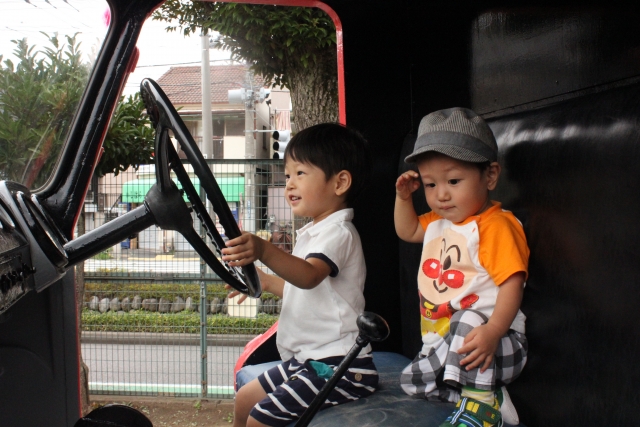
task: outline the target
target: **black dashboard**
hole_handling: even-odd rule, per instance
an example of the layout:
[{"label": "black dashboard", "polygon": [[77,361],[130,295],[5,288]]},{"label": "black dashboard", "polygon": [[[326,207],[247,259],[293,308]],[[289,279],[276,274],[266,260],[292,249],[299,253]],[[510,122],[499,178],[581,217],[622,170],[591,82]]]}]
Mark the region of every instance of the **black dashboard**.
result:
[{"label": "black dashboard", "polygon": [[12,182],[2,181],[0,187],[0,314],[5,312],[30,291],[40,292],[64,276],[68,260],[64,247],[66,240],[50,216],[40,204],[36,196],[23,186]]}]

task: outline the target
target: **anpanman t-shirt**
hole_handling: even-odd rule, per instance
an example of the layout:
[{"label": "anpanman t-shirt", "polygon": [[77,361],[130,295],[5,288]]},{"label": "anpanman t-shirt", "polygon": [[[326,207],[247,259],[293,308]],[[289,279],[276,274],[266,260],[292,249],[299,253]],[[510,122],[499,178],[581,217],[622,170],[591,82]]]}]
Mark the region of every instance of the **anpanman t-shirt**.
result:
[{"label": "anpanman t-shirt", "polygon": [[[474,309],[490,317],[495,307],[499,286],[514,273],[523,272],[527,275],[529,252],[524,231],[520,222],[510,211],[503,210],[499,202],[492,202],[492,206],[481,214],[469,217],[463,223],[453,223],[432,212],[420,216],[419,220],[425,231],[422,254],[418,276],[418,285],[420,298],[421,327],[423,339],[423,354],[449,330],[449,320],[452,314],[461,309]],[[525,332],[525,315],[519,310],[511,328],[521,333]]]}]

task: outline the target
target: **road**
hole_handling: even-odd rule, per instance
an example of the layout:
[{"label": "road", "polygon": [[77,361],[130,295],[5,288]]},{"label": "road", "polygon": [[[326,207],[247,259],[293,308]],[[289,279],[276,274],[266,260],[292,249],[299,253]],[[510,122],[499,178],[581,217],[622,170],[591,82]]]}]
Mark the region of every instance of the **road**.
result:
[{"label": "road", "polygon": [[201,266],[199,259],[163,259],[149,258],[151,259],[127,260],[102,260],[90,259],[84,262],[84,268],[85,272],[94,272],[98,271],[107,272],[131,272],[142,273],[146,272],[151,273],[172,273],[176,274],[185,273],[200,273]]},{"label": "road", "polygon": [[[199,395],[201,386],[200,371],[200,347],[191,345],[154,345],[82,343],[82,353],[84,361],[89,367],[89,387],[91,393],[129,395],[168,395],[172,396]],[[233,346],[209,346],[207,357],[208,382],[209,398],[231,398],[233,394],[233,368],[244,347]]]},{"label": "road", "polygon": [[[139,273],[162,274],[166,273],[179,274],[199,274],[201,270],[201,258],[194,252],[177,252],[174,254],[158,254],[143,250],[130,250],[128,254],[118,254],[114,258],[105,260],[92,258],[84,261],[84,270],[89,273],[96,272],[118,272]],[[270,275],[272,272],[268,269],[260,262],[254,264]],[[207,266],[207,272],[211,274],[211,270]]]}]

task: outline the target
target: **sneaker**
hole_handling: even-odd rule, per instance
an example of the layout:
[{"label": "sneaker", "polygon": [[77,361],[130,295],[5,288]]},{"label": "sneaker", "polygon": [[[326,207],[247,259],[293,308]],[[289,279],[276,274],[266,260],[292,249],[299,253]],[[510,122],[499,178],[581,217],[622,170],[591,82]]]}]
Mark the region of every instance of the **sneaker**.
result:
[{"label": "sneaker", "polygon": [[503,421],[500,411],[497,397],[495,398],[493,407],[485,403],[466,397],[464,397],[457,403],[455,411],[438,427],[503,427]]},{"label": "sneaker", "polygon": [[519,425],[519,417],[515,408],[511,400],[506,387],[503,386],[496,391],[496,397],[500,406],[500,411],[503,419],[505,423],[512,425]]}]

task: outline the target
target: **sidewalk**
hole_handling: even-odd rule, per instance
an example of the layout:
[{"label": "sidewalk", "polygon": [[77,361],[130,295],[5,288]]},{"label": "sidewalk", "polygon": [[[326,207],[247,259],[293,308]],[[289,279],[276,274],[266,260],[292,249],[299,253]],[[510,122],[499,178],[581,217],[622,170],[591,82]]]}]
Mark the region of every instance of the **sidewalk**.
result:
[{"label": "sidewalk", "polygon": [[[85,272],[119,273],[172,274],[200,274],[203,267],[201,259],[195,251],[177,251],[173,253],[164,253],[153,250],[143,249],[122,249],[112,255],[110,259],[100,259],[92,258],[85,261],[84,266]],[[209,267],[205,268],[209,273]]]},{"label": "sidewalk", "polygon": [[[81,335],[81,343],[104,344],[170,345],[200,345],[200,334],[174,333],[125,332],[83,331]],[[257,335],[227,334],[207,334],[207,346],[226,346],[243,347]]]},{"label": "sidewalk", "polygon": [[[84,269],[86,273],[119,276],[141,275],[145,277],[160,277],[165,278],[173,276],[197,275],[188,279],[201,277],[203,270],[207,280],[219,280],[218,276],[204,262],[195,251],[177,251],[173,253],[162,253],[154,250],[144,249],[121,249],[109,259],[100,259],[92,258],[84,261]],[[261,263],[256,261],[255,266],[268,274],[274,273]]]},{"label": "sidewalk", "polygon": [[173,260],[180,261],[199,261],[200,259],[199,255],[194,251],[176,251],[172,253],[160,253],[154,250],[148,249],[124,249],[123,247],[114,259],[115,260],[148,261],[169,261]]}]

